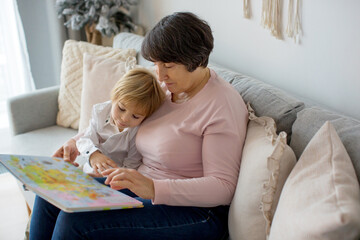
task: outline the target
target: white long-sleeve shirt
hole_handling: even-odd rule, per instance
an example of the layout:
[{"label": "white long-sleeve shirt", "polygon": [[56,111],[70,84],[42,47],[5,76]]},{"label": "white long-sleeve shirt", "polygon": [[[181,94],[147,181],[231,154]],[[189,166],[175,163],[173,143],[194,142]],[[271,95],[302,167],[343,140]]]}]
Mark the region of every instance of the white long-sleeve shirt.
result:
[{"label": "white long-sleeve shirt", "polygon": [[132,128],[126,128],[121,133],[113,122],[111,116],[111,101],[93,105],[92,116],[89,125],[84,134],[76,143],[78,149],[81,155],[87,159],[83,169],[88,173],[92,172],[92,168],[89,164],[89,158],[91,154],[98,150],[111,159],[120,167],[131,168],[137,169],[141,163],[142,158],[141,154],[136,150],[135,139],[137,133],[138,127]]}]

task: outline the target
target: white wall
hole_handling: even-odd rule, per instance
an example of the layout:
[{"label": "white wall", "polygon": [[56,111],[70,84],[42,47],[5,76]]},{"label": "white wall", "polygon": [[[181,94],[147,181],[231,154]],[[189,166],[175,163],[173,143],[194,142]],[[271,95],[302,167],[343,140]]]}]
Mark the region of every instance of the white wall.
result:
[{"label": "white wall", "polygon": [[[360,119],[360,0],[349,0],[345,1],[333,0],[302,1],[301,16],[303,34],[300,44],[295,44],[293,40],[286,38],[279,40],[270,35],[269,31],[261,27],[261,0],[249,0],[251,7],[252,19],[243,19],[243,0],[235,0],[218,1],[210,0],[184,0],[180,1],[170,0],[140,0],[139,8],[136,19],[138,23],[149,29],[164,16],[177,11],[191,11],[207,21],[212,28],[215,40],[215,47],[210,59],[223,66],[277,86],[302,98],[309,99],[332,110]],[[286,26],[288,1],[283,1],[282,15],[283,30]]]}]

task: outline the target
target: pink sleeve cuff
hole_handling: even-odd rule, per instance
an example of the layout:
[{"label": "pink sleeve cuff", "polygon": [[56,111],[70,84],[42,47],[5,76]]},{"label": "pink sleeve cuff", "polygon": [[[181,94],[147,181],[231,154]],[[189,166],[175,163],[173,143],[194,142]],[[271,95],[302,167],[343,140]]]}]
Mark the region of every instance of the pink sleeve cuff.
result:
[{"label": "pink sleeve cuff", "polygon": [[170,197],[169,190],[169,185],[167,180],[153,180],[154,184],[155,192],[155,196],[153,200],[152,199],[152,204],[168,204],[169,202],[169,195]]}]

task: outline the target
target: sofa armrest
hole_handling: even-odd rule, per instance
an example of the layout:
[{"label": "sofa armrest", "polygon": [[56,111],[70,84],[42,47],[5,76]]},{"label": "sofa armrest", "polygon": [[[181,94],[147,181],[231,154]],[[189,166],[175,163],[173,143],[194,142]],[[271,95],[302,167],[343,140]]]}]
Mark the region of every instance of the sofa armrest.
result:
[{"label": "sofa armrest", "polygon": [[12,134],[16,135],[38,129],[54,125],[56,125],[56,121],[58,110],[58,100],[59,86],[52,87],[36,90],[30,93],[24,94],[14,97],[10,98],[7,103],[8,103],[9,121]]}]

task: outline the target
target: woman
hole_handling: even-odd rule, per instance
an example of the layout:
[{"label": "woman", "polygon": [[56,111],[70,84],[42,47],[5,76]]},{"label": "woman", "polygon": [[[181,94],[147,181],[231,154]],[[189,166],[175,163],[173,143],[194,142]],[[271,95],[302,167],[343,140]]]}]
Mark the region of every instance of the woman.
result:
[{"label": "woman", "polygon": [[[143,158],[143,162],[137,170],[118,168],[105,170],[101,173],[108,178],[104,181],[114,189],[121,190],[143,202],[144,208],[137,209],[76,213],[65,213],[38,197],[35,201],[29,239],[71,239],[221,239],[227,236],[227,226],[228,208],[234,193],[239,171],[242,148],[246,134],[247,120],[247,111],[241,96],[212,70],[207,67],[209,56],[213,48],[213,38],[211,30],[207,23],[191,13],[176,13],[165,17],[147,34],[143,42],[141,51],[143,56],[155,64],[159,80],[168,90],[164,104],[140,126],[136,140],[136,145]],[[54,154],[73,163],[78,153],[75,143],[76,139],[71,139]]]}]

